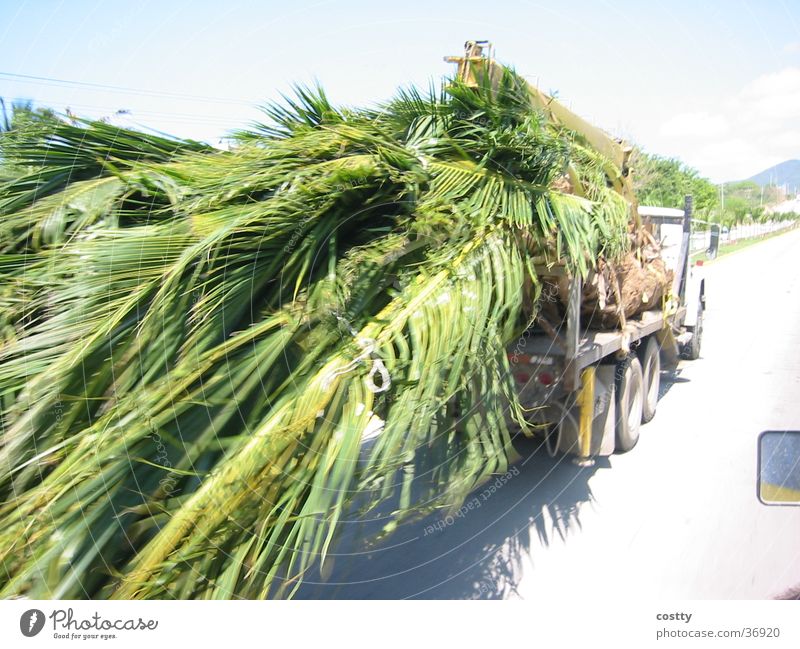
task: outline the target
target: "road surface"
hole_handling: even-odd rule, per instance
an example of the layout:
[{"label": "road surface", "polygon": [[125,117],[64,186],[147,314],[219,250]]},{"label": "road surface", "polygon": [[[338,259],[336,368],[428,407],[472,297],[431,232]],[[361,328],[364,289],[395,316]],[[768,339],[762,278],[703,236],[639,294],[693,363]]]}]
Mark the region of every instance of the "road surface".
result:
[{"label": "road surface", "polygon": [[380,526],[369,521],[350,521],[322,576],[310,573],[298,594],[299,598],[614,598],[768,598],[800,583],[800,507],[766,507],[756,499],[756,439],[765,429],[800,429],[800,231],[793,231],[724,257],[706,267],[707,311],[701,360],[682,363],[673,381],[664,384],[655,420],[643,427],[639,444],[631,453],[600,460],[593,468],[579,469],[565,459],[553,460],[529,443],[530,455],[516,465],[517,474],[463,515],[448,520],[436,515],[402,527],[386,541],[370,548],[363,539]]}]

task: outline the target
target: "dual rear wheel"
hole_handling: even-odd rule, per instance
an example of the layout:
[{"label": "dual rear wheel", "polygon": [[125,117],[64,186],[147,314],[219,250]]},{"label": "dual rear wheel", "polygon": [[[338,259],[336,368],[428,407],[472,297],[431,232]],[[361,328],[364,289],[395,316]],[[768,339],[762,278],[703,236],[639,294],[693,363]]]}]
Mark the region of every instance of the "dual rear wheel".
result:
[{"label": "dual rear wheel", "polygon": [[650,421],[655,415],[660,386],[660,357],[658,341],[652,335],[647,340],[639,355],[631,355],[618,363],[615,377],[616,389],[616,451],[626,452],[632,449],[638,443],[641,424]]}]

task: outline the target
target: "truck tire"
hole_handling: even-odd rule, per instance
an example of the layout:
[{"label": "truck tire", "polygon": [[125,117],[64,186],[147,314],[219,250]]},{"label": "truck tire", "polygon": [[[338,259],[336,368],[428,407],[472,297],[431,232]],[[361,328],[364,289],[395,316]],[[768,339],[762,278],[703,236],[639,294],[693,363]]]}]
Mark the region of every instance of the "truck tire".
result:
[{"label": "truck tire", "polygon": [[620,362],[617,366],[616,395],[616,421],[615,432],[616,442],[615,451],[621,453],[629,451],[638,443],[640,427],[642,420],[642,408],[644,397],[644,389],[641,363],[637,357],[631,356]]},{"label": "truck tire", "polygon": [[690,360],[696,360],[700,357],[703,329],[703,321],[704,301],[701,295],[699,301],[696,322],[691,329],[693,333],[691,341],[683,350],[683,356]]},{"label": "truck tire", "polygon": [[655,415],[659,396],[660,386],[660,346],[655,336],[649,336],[645,344],[642,349],[640,358],[642,367],[643,377],[643,392],[642,423],[646,423],[653,419]]}]

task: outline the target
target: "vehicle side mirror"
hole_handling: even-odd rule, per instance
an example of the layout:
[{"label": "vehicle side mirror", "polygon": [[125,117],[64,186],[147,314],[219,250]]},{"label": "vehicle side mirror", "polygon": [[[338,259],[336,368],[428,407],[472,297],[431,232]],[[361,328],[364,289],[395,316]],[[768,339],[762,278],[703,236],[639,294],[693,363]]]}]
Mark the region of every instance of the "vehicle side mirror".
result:
[{"label": "vehicle side mirror", "polygon": [[759,436],[758,445],[758,464],[759,468],[758,495],[762,503],[769,505],[800,505],[800,431],[765,431]]}]

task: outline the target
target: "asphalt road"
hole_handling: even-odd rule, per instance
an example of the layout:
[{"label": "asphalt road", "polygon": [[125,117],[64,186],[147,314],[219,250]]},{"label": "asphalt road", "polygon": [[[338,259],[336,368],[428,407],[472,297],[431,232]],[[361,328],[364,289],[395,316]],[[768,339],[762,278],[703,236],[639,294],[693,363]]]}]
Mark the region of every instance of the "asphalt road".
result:
[{"label": "asphalt road", "polygon": [[435,516],[403,526],[385,542],[371,546],[364,540],[380,526],[371,520],[350,521],[324,569],[325,577],[311,573],[297,595],[302,598],[482,598],[659,598],[768,598],[800,583],[800,507],[766,507],[756,497],[757,435],[765,429],[800,429],[800,231],[790,232],[732,254],[706,266],[707,311],[701,360],[682,363],[674,379],[663,384],[656,418],[642,429],[640,442],[632,452],[601,460],[593,468],[578,469],[567,459],[552,459],[529,443],[510,480],[487,497],[476,493],[478,505],[451,520]]}]

